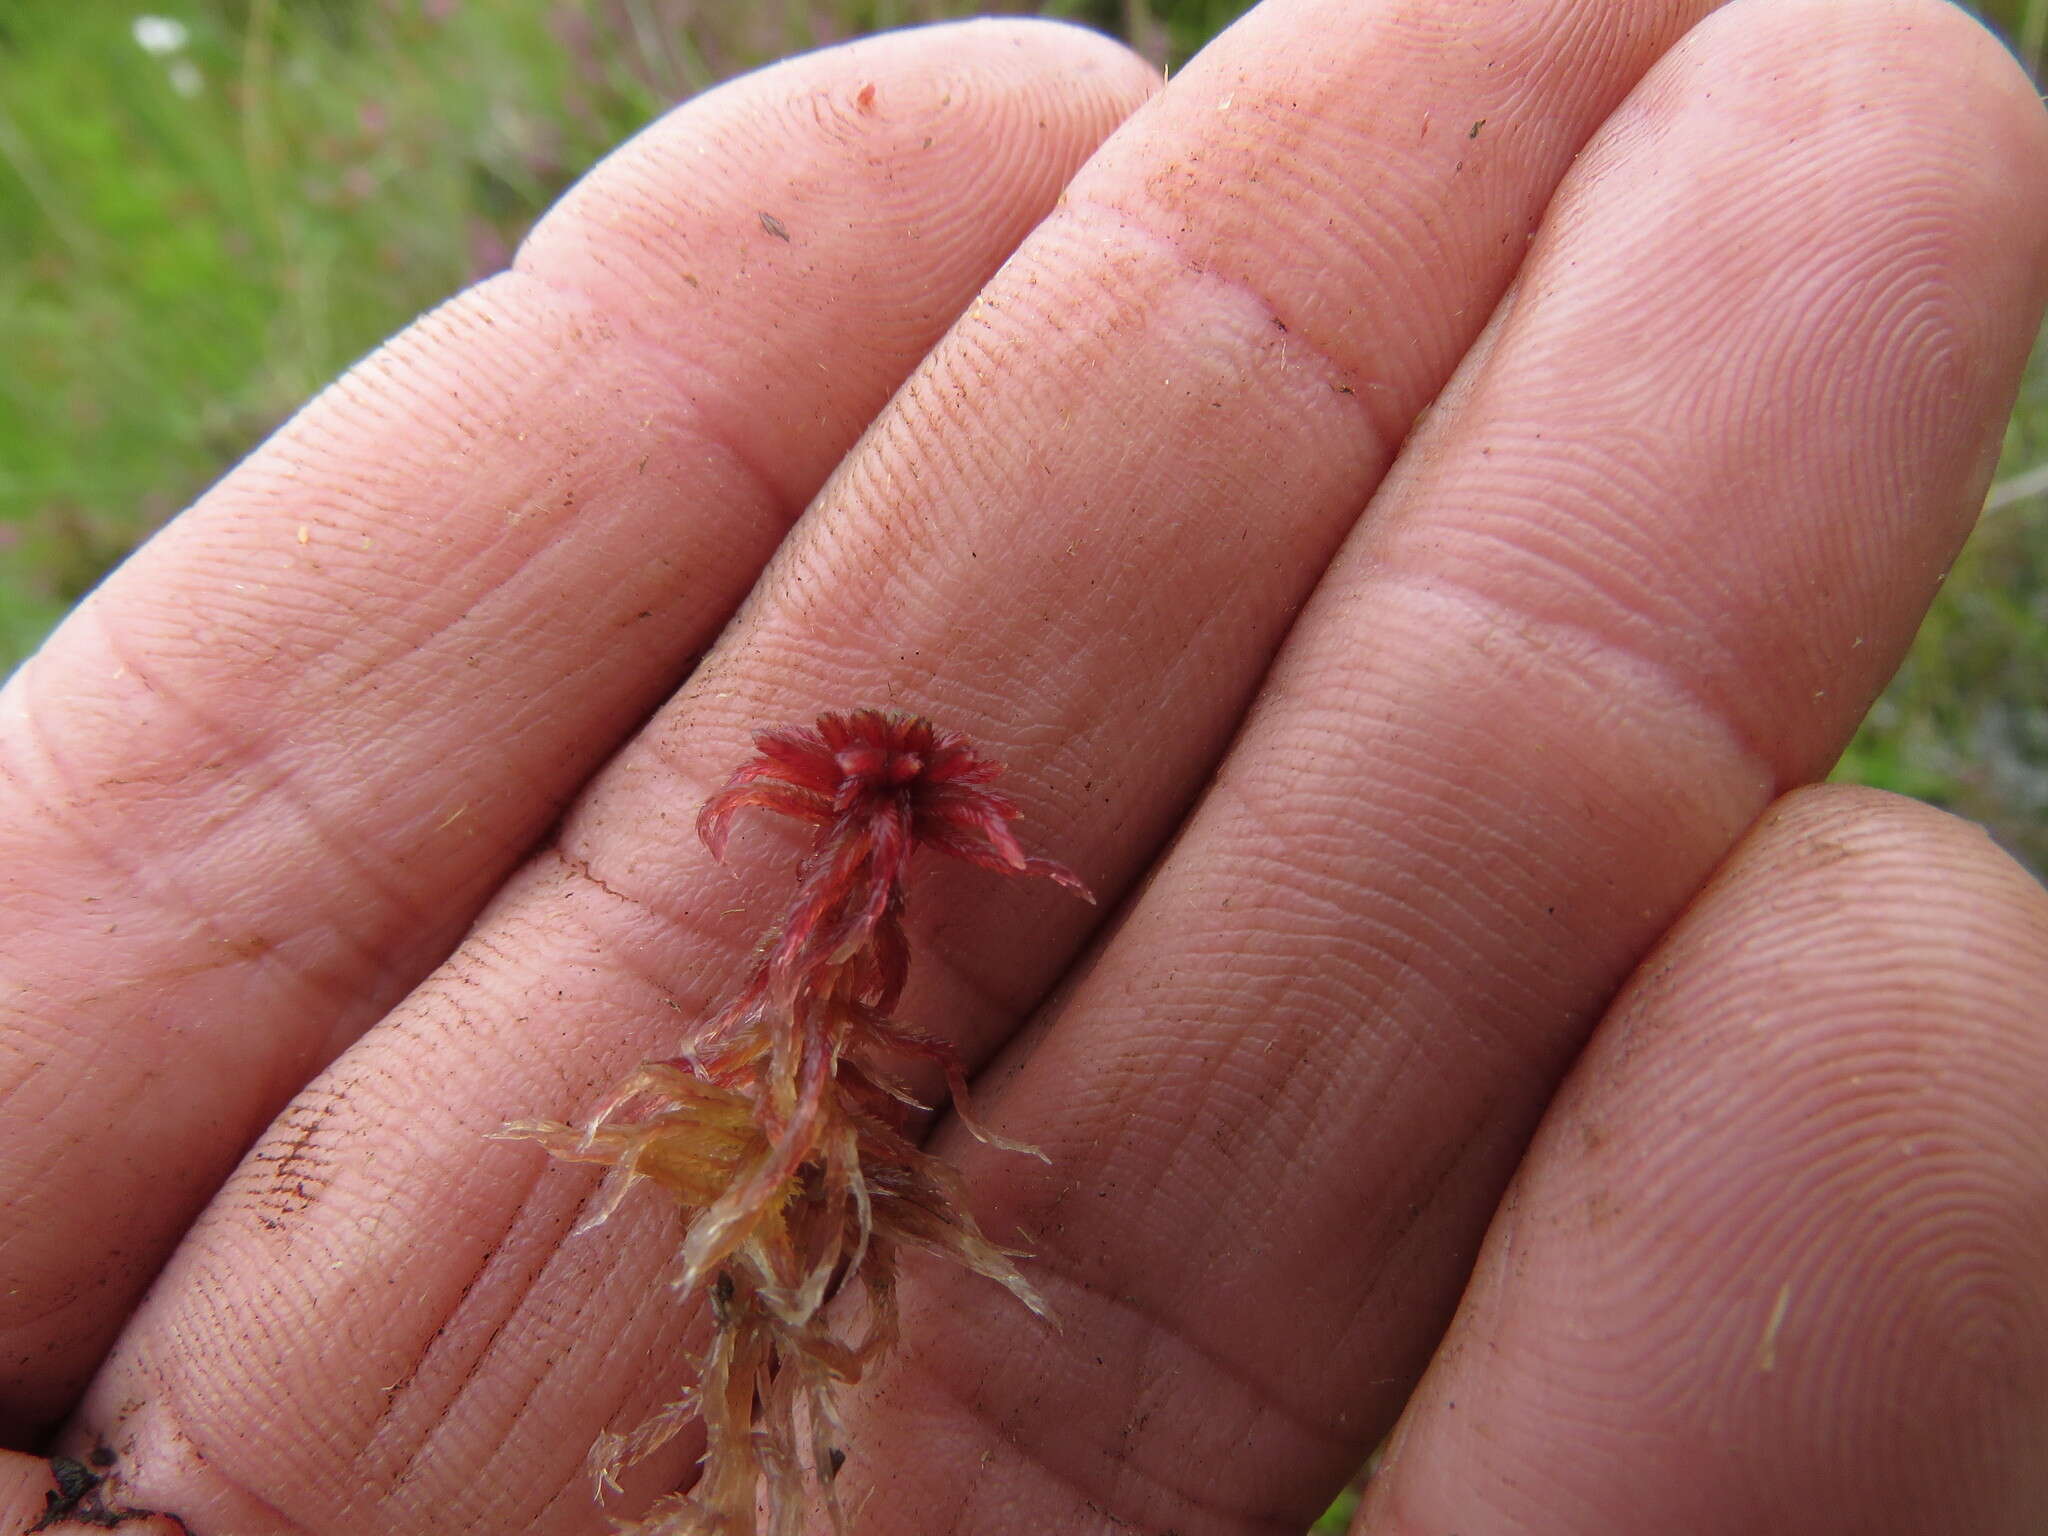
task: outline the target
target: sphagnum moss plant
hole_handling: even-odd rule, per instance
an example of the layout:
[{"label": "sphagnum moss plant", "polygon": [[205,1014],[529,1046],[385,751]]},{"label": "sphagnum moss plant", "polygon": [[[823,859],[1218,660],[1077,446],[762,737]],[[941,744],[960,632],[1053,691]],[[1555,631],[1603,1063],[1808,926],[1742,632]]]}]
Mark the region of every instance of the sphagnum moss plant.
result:
[{"label": "sphagnum moss plant", "polygon": [[[584,1227],[600,1224],[637,1185],[651,1184],[681,1205],[689,1223],[673,1281],[681,1292],[706,1292],[715,1330],[693,1388],[627,1435],[603,1434],[591,1453],[600,1488],[616,1491],[618,1475],[701,1417],[707,1439],[699,1482],[621,1529],[642,1536],[796,1536],[812,1488],[838,1528],[844,1523],[833,1485],[846,1453],[833,1399],[898,1339],[895,1293],[900,1252],[908,1248],[947,1256],[1001,1284],[1043,1317],[1049,1308],[1011,1261],[1022,1256],[988,1241],[967,1211],[958,1174],[910,1139],[917,1104],[883,1063],[921,1057],[944,1071],[955,1111],[982,1140],[1024,1151],[976,1126],[967,1109],[964,1068],[951,1046],[893,1019],[910,962],[903,922],[905,872],[922,845],[998,872],[1043,876],[1093,900],[1064,866],[1026,855],[1009,827],[1017,807],[988,787],[1003,771],[961,737],[913,716],[869,710],[820,716],[814,727],[758,732],[757,752],[703,808],[697,830],[719,859],[738,813],[758,807],[817,827],[790,909],[766,934],[748,979],[676,1058],[643,1063],[584,1126],[521,1121],[504,1134],[535,1139],[560,1158],[608,1165],[607,1186]],[[865,1300],[863,1335],[843,1338],[826,1318],[826,1303],[857,1285]]]}]

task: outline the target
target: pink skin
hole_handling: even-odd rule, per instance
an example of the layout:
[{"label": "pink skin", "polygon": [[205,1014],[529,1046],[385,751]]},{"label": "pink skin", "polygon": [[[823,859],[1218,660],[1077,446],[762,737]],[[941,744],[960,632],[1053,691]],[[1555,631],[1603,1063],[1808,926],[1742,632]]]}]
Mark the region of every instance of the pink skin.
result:
[{"label": "pink skin", "polygon": [[[2048,1246],[2048,1065],[2023,1003],[2048,985],[2044,899],[1980,839],[1879,795],[1786,791],[1824,771],[1900,653],[1977,505],[2048,276],[2048,119],[1995,43],[1935,1],[1272,0],[1091,151],[1153,83],[1100,39],[1013,23],[913,35],[804,59],[690,106],[592,175],[499,278],[360,368],[111,582],[0,699],[0,900],[7,912],[7,1409],[20,1441],[75,1403],[71,1448],[108,1440],[131,1500],[178,1511],[198,1534],[598,1532],[581,1453],[676,1386],[693,1319],[658,1287],[675,1226],[649,1204],[571,1239],[592,1176],[483,1136],[508,1117],[576,1117],[723,993],[786,887],[794,836],[743,825],[720,869],[690,829],[756,727],[861,704],[915,707],[1006,761],[1026,843],[1078,870],[1115,922],[1046,887],[937,862],[912,877],[909,1019],[986,1065],[980,1109],[1047,1166],[938,1130],[993,1235],[1026,1234],[1065,1331],[1051,1336],[997,1287],[927,1267],[906,1277],[906,1353],[850,1403],[845,1494],[871,1532],[1297,1532],[1413,1399],[1364,1530],[2023,1531],[2048,1471],[2048,1312],[2027,1298]],[[25,1525],[48,1474],[15,1456],[0,1503]],[[620,1506],[688,1473],[684,1445]]]}]

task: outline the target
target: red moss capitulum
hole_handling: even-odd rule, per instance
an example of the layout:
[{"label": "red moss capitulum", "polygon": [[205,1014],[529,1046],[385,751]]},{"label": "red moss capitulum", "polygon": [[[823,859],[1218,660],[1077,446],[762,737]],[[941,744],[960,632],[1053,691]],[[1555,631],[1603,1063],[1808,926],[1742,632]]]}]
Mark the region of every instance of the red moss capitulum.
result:
[{"label": "red moss capitulum", "polygon": [[[1005,1286],[1041,1316],[1051,1314],[1004,1249],[986,1240],[967,1211],[958,1174],[910,1139],[916,1102],[882,1063],[920,1057],[944,1070],[956,1113],[982,1140],[1028,1152],[983,1130],[969,1116],[964,1068],[951,1046],[892,1018],[908,973],[903,883],[915,849],[928,846],[995,872],[1043,876],[1093,900],[1065,866],[1025,854],[1010,827],[1018,808],[988,786],[1003,772],[960,736],[911,715],[865,710],[820,716],[815,725],[756,733],[757,754],[702,808],[697,829],[720,859],[734,818],[747,808],[776,812],[817,827],[790,909],[767,933],[748,978],[675,1058],[642,1064],[585,1126],[521,1121],[505,1134],[539,1140],[560,1158],[609,1165],[608,1187],[584,1227],[598,1225],[643,1181],[668,1191],[689,1219],[674,1283],[685,1292],[707,1288],[716,1331],[693,1388],[627,1435],[603,1434],[591,1454],[600,1487],[617,1490],[617,1475],[701,1417],[707,1437],[702,1474],[690,1493],[671,1495],[624,1529],[645,1536],[799,1532],[807,1487],[816,1490],[837,1528],[842,1519],[833,1484],[846,1455],[833,1398],[897,1339],[895,1284],[903,1247],[944,1254]],[[824,1303],[857,1284],[865,1297],[865,1332],[842,1339],[825,1321]]]}]

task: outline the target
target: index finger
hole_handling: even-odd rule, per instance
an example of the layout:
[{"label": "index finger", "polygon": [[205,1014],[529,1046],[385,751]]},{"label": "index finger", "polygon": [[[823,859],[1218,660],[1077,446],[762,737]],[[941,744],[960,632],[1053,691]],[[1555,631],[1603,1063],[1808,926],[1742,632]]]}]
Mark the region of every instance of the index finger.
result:
[{"label": "index finger", "polygon": [[715,634],[833,463],[1097,142],[1152,86],[1150,71],[1105,38],[1040,24],[1000,23],[879,39],[767,70],[686,106],[611,159],[536,230],[514,267],[423,319],[343,379],[110,580],[0,695],[0,921],[5,930],[0,1204],[16,1229],[0,1294],[0,1426],[22,1434],[59,1416],[172,1242],[280,1102],[441,959],[512,864]]}]

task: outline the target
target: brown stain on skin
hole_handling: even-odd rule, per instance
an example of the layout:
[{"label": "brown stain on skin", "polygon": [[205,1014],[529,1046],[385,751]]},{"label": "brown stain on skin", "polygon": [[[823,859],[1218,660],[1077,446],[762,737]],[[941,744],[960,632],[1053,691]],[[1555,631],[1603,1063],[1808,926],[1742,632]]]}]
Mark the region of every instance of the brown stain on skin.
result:
[{"label": "brown stain on skin", "polygon": [[280,1138],[265,1142],[251,1156],[252,1162],[266,1172],[252,1200],[265,1227],[274,1227],[278,1219],[296,1215],[312,1206],[326,1186],[329,1155],[324,1147],[324,1132],[329,1121],[346,1100],[341,1096],[309,1088],[290,1104],[279,1118]]}]

